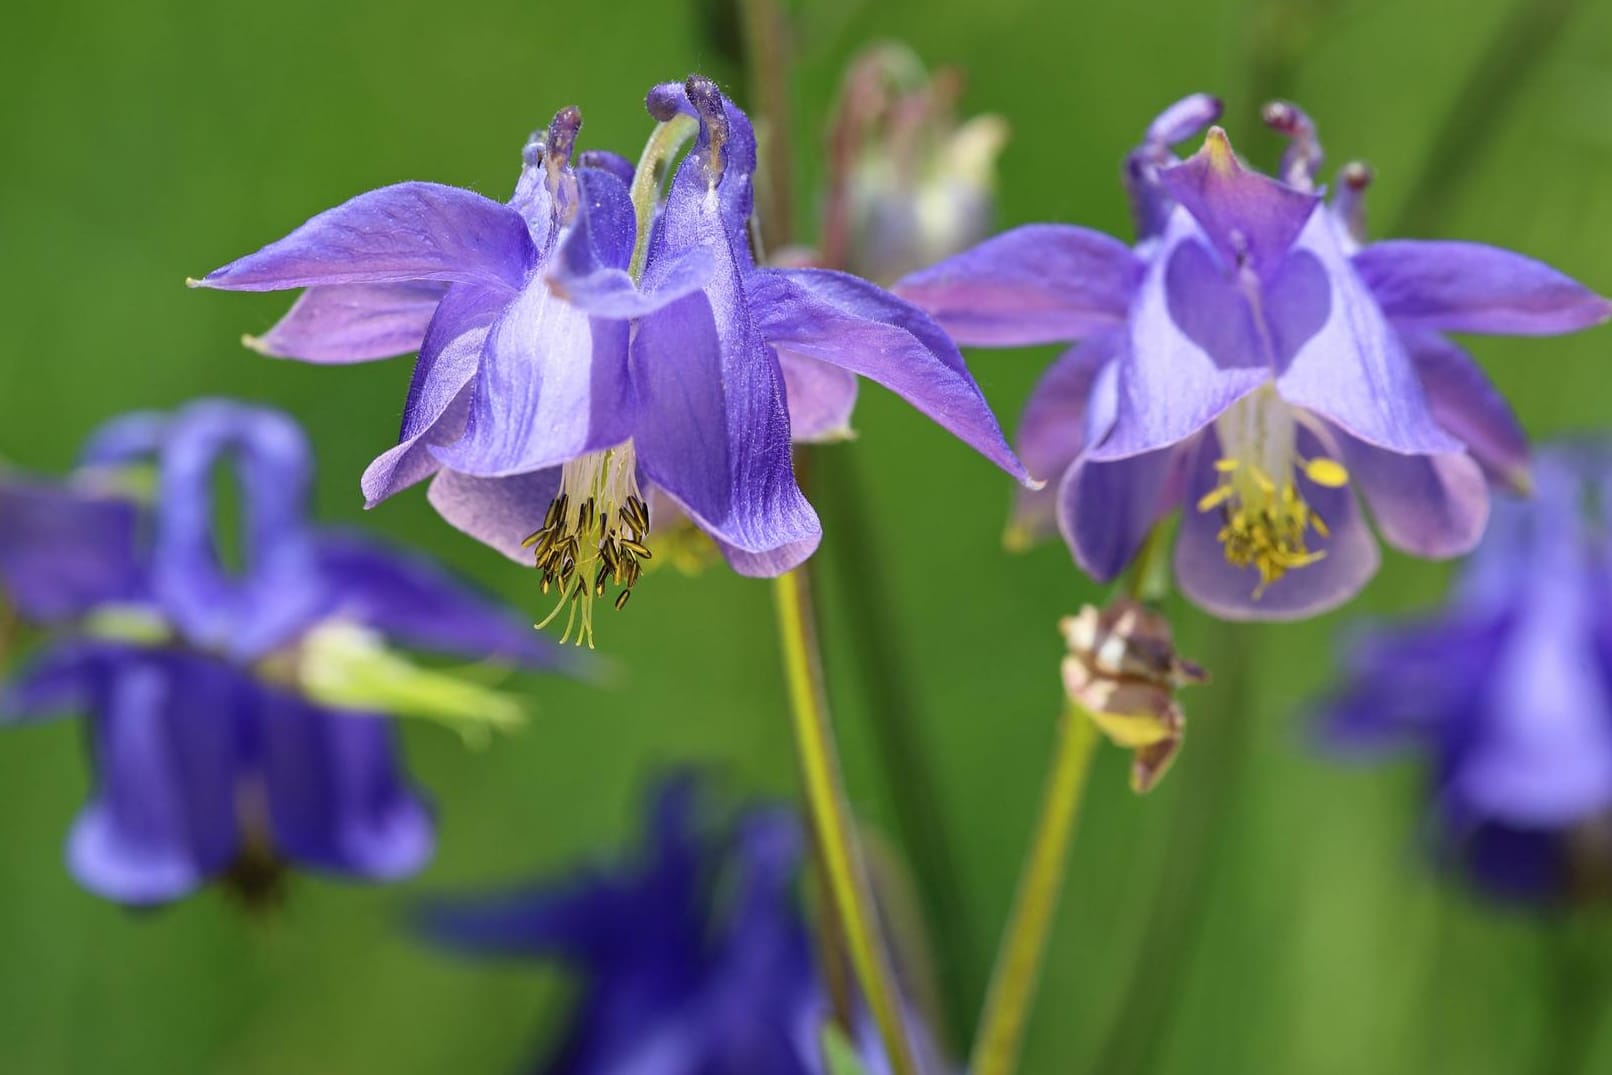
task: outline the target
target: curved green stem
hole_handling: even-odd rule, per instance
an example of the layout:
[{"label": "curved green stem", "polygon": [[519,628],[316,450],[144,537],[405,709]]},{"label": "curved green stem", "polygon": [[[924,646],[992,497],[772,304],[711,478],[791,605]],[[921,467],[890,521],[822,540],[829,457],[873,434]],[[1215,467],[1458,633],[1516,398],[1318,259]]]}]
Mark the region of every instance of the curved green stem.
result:
[{"label": "curved green stem", "polygon": [[666,172],[671,161],[683,146],[698,130],[698,121],[689,115],[679,114],[657,126],[646,144],[635,170],[630,192],[637,226],[634,247],[629,267],[629,274],[635,283],[641,279],[647,253],[647,245],[655,207],[659,199]]},{"label": "curved green stem", "polygon": [[1060,721],[1057,745],[1030,851],[1023,868],[1013,908],[993,973],[969,1069],[971,1075],[1010,1075],[1014,1071],[1063,882],[1065,864],[1098,740],[1096,724],[1080,709],[1072,705]]},{"label": "curved green stem", "polygon": [[806,569],[800,567],[773,580],[778,628],[795,735],[815,847],[859,985],[875,1019],[895,1075],[917,1075],[911,1051],[905,1032],[899,995],[843,785],[823,681]]}]

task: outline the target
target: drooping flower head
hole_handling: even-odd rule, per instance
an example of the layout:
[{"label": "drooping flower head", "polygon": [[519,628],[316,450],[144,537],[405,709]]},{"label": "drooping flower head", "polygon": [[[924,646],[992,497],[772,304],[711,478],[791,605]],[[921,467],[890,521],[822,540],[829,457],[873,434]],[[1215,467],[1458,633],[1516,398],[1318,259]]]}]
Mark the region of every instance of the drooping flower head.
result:
[{"label": "drooping flower head", "polygon": [[1057,525],[1082,568],[1101,580],[1113,579],[1134,558],[1151,529],[1178,507],[1183,515],[1174,560],[1177,583],[1192,601],[1221,617],[1282,619],[1314,614],[1348,600],[1376,570],[1379,552],[1356,500],[1364,499],[1384,540],[1404,551],[1431,559],[1462,554],[1478,541],[1488,514],[1488,478],[1516,484],[1526,470],[1526,444],[1512,414],[1472,361],[1439,334],[1446,331],[1539,334],[1574,331],[1606,320],[1612,305],[1547,266],[1507,251],[1471,243],[1411,240],[1360,245],[1360,195],[1368,176],[1360,166],[1347,167],[1330,206],[1315,188],[1323,154],[1309,118],[1289,104],[1268,107],[1266,121],[1290,139],[1278,179],[1251,172],[1235,155],[1223,130],[1211,127],[1200,151],[1183,162],[1169,148],[1217,119],[1219,103],[1200,94],[1166,109],[1127,162],[1126,176],[1140,236],[1135,248],[1077,226],[1033,225],[1008,232],[900,283],[895,290],[926,308],[963,344],[1007,346],[1080,339],[1043,377],[1025,410],[1018,441],[1032,475],[1057,482],[1056,491],[1021,496],[1012,533],[1023,540]]},{"label": "drooping flower head", "polygon": [[[451,949],[478,956],[564,962],[584,979],[567,1031],[534,1070],[550,1075],[598,1075],[627,1071],[647,1075],[828,1075],[822,1059],[822,1031],[832,1015],[794,892],[803,838],[792,816],[776,809],[753,810],[728,829],[712,824],[699,783],[686,778],[667,782],[655,796],[639,861],[525,885],[499,894],[439,901],[423,908],[418,922],[427,937]],[[863,1044],[871,1071],[883,1070],[871,1032]],[[940,1072],[931,1047],[924,1041],[923,1071]]]},{"label": "drooping flower head", "polygon": [[[660,199],[654,171],[668,155],[658,140],[645,176],[611,155],[571,163],[579,116],[567,109],[532,148],[516,195],[507,206],[456,188],[411,182],[373,191],[314,218],[286,238],[211,274],[198,284],[229,289],[310,288],[259,347],[272,353],[318,361],[357,361],[421,347],[400,444],[371,466],[364,485],[372,502],[435,472],[430,501],[456,526],[513,557],[537,564],[579,640],[592,637],[592,601],[614,586],[619,607],[651,552],[647,491],[658,489],[713,539],[733,568],[744,574],[771,576],[797,565],[816,549],[821,527],[795,481],[790,456],[793,414],[825,430],[844,426],[859,374],[886,385],[1015,476],[1024,476],[954,345],[920,310],[854,277],[824,271],[759,269],[750,248],[755,142],[749,121],[709,80],[694,77],[652,89],[647,104],[657,120],[695,126],[697,138]],[[392,313],[405,294],[420,314],[382,339],[366,326],[401,323]]]},{"label": "drooping flower head", "polygon": [[[61,484],[0,472],[0,587],[24,618],[49,629],[48,641],[0,692],[0,715],[13,722],[82,711],[92,731],[95,792],[68,840],[69,866],[85,887],[122,903],[145,904],[176,899],[235,866],[289,862],[359,878],[390,879],[412,872],[428,860],[434,842],[431,812],[402,775],[389,713],[415,712],[491,721],[508,714],[509,700],[412,666],[384,648],[387,642],[526,665],[553,665],[555,651],[505,612],[424,560],[349,533],[318,530],[305,517],[313,459],[300,429],[282,413],[211,399],[167,415],[141,413],[110,422],[90,438],[74,476]],[[212,490],[220,467],[232,470],[240,490],[240,526],[218,519]],[[238,533],[239,566],[232,568],[221,534]]]},{"label": "drooping flower head", "polygon": [[998,115],[979,115],[960,123],[954,115],[963,80],[955,69],[927,73],[918,58],[904,45],[888,41],[871,46],[853,58],[843,79],[828,142],[829,187],[824,211],[823,264],[844,268],[884,285],[973,245],[988,236],[994,218],[996,160],[1008,137],[1007,123]]},{"label": "drooping flower head", "polygon": [[1492,525],[1444,608],[1420,621],[1362,631],[1344,660],[1344,687],[1324,706],[1324,741],[1337,754],[1369,758],[1408,752],[1426,761],[1433,847],[1442,862],[1461,869],[1492,895],[1535,902],[1612,896],[1612,513],[1612,448],[1579,444],[1542,450],[1536,464],[1536,496],[1525,502],[1497,502]]}]

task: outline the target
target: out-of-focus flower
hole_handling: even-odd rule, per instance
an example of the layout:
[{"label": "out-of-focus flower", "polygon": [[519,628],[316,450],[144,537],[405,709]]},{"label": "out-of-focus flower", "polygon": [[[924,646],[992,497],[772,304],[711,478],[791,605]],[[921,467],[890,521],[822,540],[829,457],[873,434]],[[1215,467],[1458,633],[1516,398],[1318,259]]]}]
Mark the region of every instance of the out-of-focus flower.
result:
[{"label": "out-of-focus flower", "polygon": [[1612,304],[1542,263],[1500,249],[1464,242],[1390,241],[1361,246],[1359,199],[1367,175],[1358,165],[1346,169],[1331,206],[1315,190],[1322,153],[1309,119],[1290,104],[1268,107],[1266,121],[1290,138],[1278,180],[1246,170],[1217,126],[1194,157],[1179,162],[1168,148],[1218,117],[1218,101],[1195,95],[1165,110],[1128,161],[1127,174],[1140,236],[1135,248],[1083,228],[1046,224],[1018,228],[901,282],[895,290],[929,310],[963,344],[1010,346],[1081,340],[1046,372],[1022,418],[1018,445],[1033,476],[1060,479],[1054,491],[1022,494],[1010,534],[1023,541],[1058,526],[1081,567],[1102,581],[1118,576],[1162,518],[1183,507],[1173,566],[1182,591],[1202,608],[1230,620],[1301,618],[1344,603],[1375,571],[1380,555],[1354,494],[1364,498],[1385,541],[1407,552],[1436,559],[1472,549],[1488,517],[1487,476],[1516,483],[1526,470],[1526,443],[1510,411],[1473,362],[1439,334],[1448,331],[1534,335],[1574,331],[1607,320]]},{"label": "out-of-focus flower", "polygon": [[[860,374],[885,384],[1015,476],[1024,476],[952,341],[920,310],[855,277],[815,270],[758,270],[748,249],[756,148],[748,119],[705,78],[651,90],[648,107],[662,121],[683,113],[698,120],[699,135],[654,217],[641,274],[633,259],[639,237],[626,162],[610,154],[570,167],[580,114],[567,108],[528,150],[522,179],[507,206],[457,188],[411,182],[370,192],[309,221],[290,235],[195,282],[202,286],[241,290],[309,289],[259,349],[314,361],[360,361],[421,347],[401,443],[371,466],[364,483],[372,502],[438,470],[430,500],[451,523],[518,560],[535,561],[575,637],[592,641],[592,602],[614,586],[620,608],[650,555],[646,488],[659,489],[713,539],[736,571],[771,576],[797,565],[816,549],[821,526],[795,481],[790,456],[793,413],[801,437],[842,426]],[[791,380],[792,355],[815,360]]]},{"label": "out-of-focus flower", "polygon": [[[435,840],[431,812],[402,775],[390,713],[415,712],[463,722],[510,720],[510,699],[402,662],[382,641],[530,666],[555,665],[555,649],[500,608],[425,560],[348,533],[317,531],[304,517],[313,459],[299,427],[278,412],[210,399],[168,415],[136,414],[109,423],[89,440],[75,475],[61,485],[0,472],[0,584],[22,617],[50,629],[49,642],[0,691],[0,714],[14,723],[80,710],[90,725],[96,790],[68,839],[68,865],[86,888],[123,903],[146,904],[177,899],[242,862],[281,861],[375,881],[405,876],[428,860]],[[214,474],[222,464],[233,464],[243,515],[238,527],[215,520]],[[242,566],[228,569],[219,533],[238,533]],[[373,673],[380,659],[392,672],[379,680]]]},{"label": "out-of-focus flower", "polygon": [[1007,123],[998,115],[981,115],[958,124],[955,113],[962,82],[957,72],[948,70],[929,76],[911,50],[893,42],[870,47],[853,59],[845,75],[829,139],[830,187],[824,214],[823,261],[884,284],[974,245],[990,233],[994,217],[996,160],[1008,138]]},{"label": "out-of-focus flower", "polygon": [[[566,962],[583,977],[582,989],[562,1040],[535,1069],[549,1075],[597,1075],[628,1071],[643,1075],[825,1075],[822,1034],[832,1015],[794,893],[803,837],[792,815],[773,809],[751,810],[729,829],[702,815],[700,785],[689,777],[663,784],[650,811],[641,859],[635,864],[585,870],[570,878],[536,882],[498,894],[438,901],[422,908],[418,921],[425,936],[449,948],[478,956]],[[884,1071],[870,1026],[860,1045],[869,1073]],[[942,1072],[929,1042],[919,1042],[924,1072]]]},{"label": "out-of-focus flower", "polygon": [[1343,663],[1343,689],[1324,706],[1324,743],[1337,754],[1373,758],[1404,751],[1428,759],[1432,842],[1443,862],[1461,867],[1488,892],[1538,902],[1612,894],[1612,539],[1609,535],[1612,450],[1580,444],[1546,449],[1536,462],[1536,495],[1527,502],[1498,501],[1489,531],[1444,608],[1422,621],[1361,631]]},{"label": "out-of-focus flower", "polygon": [[1101,609],[1087,604],[1076,616],[1064,618],[1059,625],[1069,651],[1062,664],[1065,689],[1070,700],[1091,718],[1114,744],[1135,751],[1131,781],[1134,792],[1145,793],[1158,783],[1178,752],[1185,729],[1185,717],[1173,695],[1179,687],[1207,682],[1205,670],[1176,653],[1170,624],[1161,614],[1136,601],[1122,598]]}]

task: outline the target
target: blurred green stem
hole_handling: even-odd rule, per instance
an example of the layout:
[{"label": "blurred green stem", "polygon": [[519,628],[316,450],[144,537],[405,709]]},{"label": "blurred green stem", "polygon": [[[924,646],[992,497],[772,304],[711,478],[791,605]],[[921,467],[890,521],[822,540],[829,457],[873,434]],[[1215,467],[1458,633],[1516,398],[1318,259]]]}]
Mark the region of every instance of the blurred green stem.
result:
[{"label": "blurred green stem", "polygon": [[944,820],[940,794],[918,720],[919,709],[901,640],[904,636],[885,589],[887,573],[857,462],[853,454],[832,446],[811,452],[812,469],[827,471],[819,486],[834,537],[824,547],[834,558],[834,599],[855,655],[885,789],[894,810],[902,844],[919,883],[919,897],[939,958],[939,993],[949,1027],[959,1038],[968,1034],[976,1002],[976,944],[963,898],[963,887]]},{"label": "blurred green stem", "polygon": [[749,83],[756,93],[755,109],[766,119],[760,146],[765,186],[759,193],[760,222],[767,249],[780,250],[792,241],[791,214],[792,210],[790,140],[792,135],[788,79],[788,21],[777,0],[741,0],[740,7],[744,25]]},{"label": "blurred green stem", "polygon": [[1551,967],[1551,989],[1547,999],[1549,1009],[1540,1075],[1581,1075],[1592,1070],[1590,1062],[1601,1013],[1606,1005],[1606,969],[1604,965],[1604,949],[1590,924],[1570,914],[1566,919],[1546,924],[1548,956]]},{"label": "blurred green stem", "polygon": [[1072,704],[1060,720],[1054,757],[1032,843],[993,974],[969,1069],[972,1075],[1010,1075],[1015,1070],[1063,880],[1065,864],[1098,740],[1097,727],[1085,712]]},{"label": "blurred green stem", "polygon": [[803,566],[774,579],[775,606],[795,737],[819,867],[826,880],[861,991],[874,1015],[894,1075],[918,1075],[904,1028],[899,993],[843,784],[823,680],[808,574]]}]

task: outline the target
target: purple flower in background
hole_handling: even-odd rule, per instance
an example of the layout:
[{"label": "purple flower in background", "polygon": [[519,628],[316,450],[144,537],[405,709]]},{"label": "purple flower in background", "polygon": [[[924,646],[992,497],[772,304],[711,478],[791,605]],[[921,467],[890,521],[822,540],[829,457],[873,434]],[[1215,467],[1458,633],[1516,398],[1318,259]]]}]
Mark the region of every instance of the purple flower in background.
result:
[{"label": "purple flower in background", "polygon": [[[647,1075],[826,1075],[820,1034],[831,1014],[794,892],[803,837],[793,818],[780,810],[754,810],[741,817],[731,831],[720,831],[706,820],[698,782],[684,777],[664,784],[655,797],[637,864],[585,870],[570,878],[528,884],[501,894],[438,901],[423,908],[418,920],[424,935],[449,948],[478,956],[564,962],[584,977],[566,1034],[536,1070],[547,1075],[598,1075],[626,1071]],[[870,1073],[884,1071],[871,1025],[860,1044]],[[942,1071],[928,1041],[922,1070]]]},{"label": "purple flower in background", "polygon": [[[371,192],[314,218],[282,240],[208,275],[199,285],[237,290],[310,289],[258,346],[267,352],[316,361],[360,361],[421,347],[400,444],[371,465],[364,484],[371,503],[436,471],[430,500],[451,523],[518,560],[535,561],[580,640],[592,637],[592,601],[616,585],[621,607],[649,554],[648,488],[665,494],[714,540],[735,570],[750,575],[780,574],[812,554],[821,529],[793,476],[790,441],[843,427],[859,374],[883,383],[1016,477],[1024,476],[954,344],[924,313],[860,279],[829,271],[757,269],[748,246],[756,146],[748,120],[707,79],[653,89],[648,107],[662,121],[681,113],[699,119],[698,142],[679,167],[648,235],[640,238],[624,160],[600,156],[599,167],[569,165],[580,116],[567,109],[532,148],[516,195],[507,206],[456,188],[411,182]],[[639,244],[646,254],[640,275],[633,256]]]},{"label": "purple flower in background", "polygon": [[[137,414],[113,421],[90,438],[74,477],[61,485],[0,473],[0,585],[22,618],[50,629],[49,641],[0,691],[0,714],[11,723],[82,711],[90,726],[96,791],[74,826],[67,849],[71,871],[87,888],[122,903],[147,904],[177,899],[237,865],[284,861],[359,878],[386,880],[414,872],[430,857],[435,839],[431,813],[402,774],[389,713],[358,705],[374,691],[343,679],[359,656],[381,653],[382,638],[430,650],[537,666],[554,664],[555,650],[519,621],[424,560],[346,533],[318,531],[304,518],[313,460],[301,430],[282,413],[211,399],[167,415]],[[238,528],[241,568],[227,568],[213,503],[214,473],[220,464],[234,468],[243,516]],[[387,665],[387,689],[402,705],[410,703],[397,666]],[[346,700],[338,712],[325,698]]]},{"label": "purple flower in background", "polygon": [[1340,754],[1371,757],[1407,750],[1428,758],[1433,840],[1442,860],[1461,867],[1490,893],[1543,902],[1612,892],[1612,575],[1611,453],[1606,446],[1570,445],[1541,451],[1535,468],[1537,495],[1527,502],[1497,502],[1491,527],[1444,609],[1420,622],[1363,631],[1344,661],[1345,688],[1325,706],[1324,732],[1328,746]]},{"label": "purple flower in background", "polygon": [[1380,554],[1356,500],[1363,497],[1385,541],[1414,555],[1441,559],[1468,551],[1481,535],[1488,512],[1488,478],[1516,484],[1525,478],[1527,447],[1514,417],[1471,359],[1439,334],[1448,331],[1534,335],[1574,331],[1607,320],[1612,305],[1551,268],[1511,252],[1461,241],[1391,241],[1359,245],[1359,197],[1367,176],[1359,165],[1346,168],[1331,206],[1314,189],[1322,152],[1308,118],[1289,104],[1270,105],[1266,121],[1290,138],[1279,181],[1244,169],[1219,127],[1192,158],[1179,162],[1168,148],[1216,119],[1219,103],[1200,94],[1166,109],[1126,164],[1139,235],[1136,247],[1079,227],[1045,224],[1018,228],[903,281],[895,290],[928,310],[963,344],[1011,346],[1080,340],[1044,374],[1022,418],[1018,445],[1033,476],[1058,480],[1055,490],[1021,495],[1011,535],[1025,540],[1057,525],[1082,568],[1100,580],[1114,579],[1134,557],[1152,528],[1177,507],[1184,508],[1174,570],[1185,595],[1224,618],[1297,618],[1332,608],[1351,597],[1375,571]]}]

